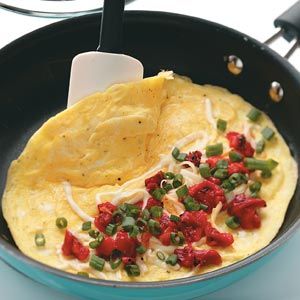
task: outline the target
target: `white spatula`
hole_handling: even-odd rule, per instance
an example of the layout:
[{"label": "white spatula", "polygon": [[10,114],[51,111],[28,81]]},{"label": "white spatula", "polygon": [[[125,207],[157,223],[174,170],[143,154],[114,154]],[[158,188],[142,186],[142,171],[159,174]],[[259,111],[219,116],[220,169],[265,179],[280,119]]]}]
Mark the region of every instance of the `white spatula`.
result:
[{"label": "white spatula", "polygon": [[83,98],[97,92],[103,91],[115,83],[122,83],[139,80],[143,78],[143,66],[140,61],[127,55],[121,54],[122,30],[123,24],[124,0],[105,0],[104,2],[102,18],[101,22],[100,39],[99,45],[96,51],[82,53],[74,57],[72,62],[68,98],[68,108]]}]

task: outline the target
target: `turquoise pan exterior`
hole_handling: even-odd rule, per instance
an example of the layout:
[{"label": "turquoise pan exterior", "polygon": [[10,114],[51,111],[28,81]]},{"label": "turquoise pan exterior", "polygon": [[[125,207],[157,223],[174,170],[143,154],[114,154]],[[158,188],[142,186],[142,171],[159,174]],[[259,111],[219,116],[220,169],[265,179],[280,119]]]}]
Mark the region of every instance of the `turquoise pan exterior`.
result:
[{"label": "turquoise pan exterior", "polygon": [[14,253],[6,250],[6,252],[0,244],[0,258],[15,269],[32,279],[40,283],[65,293],[78,296],[87,299],[123,300],[144,299],[185,300],[194,299],[225,287],[241,279],[251,272],[262,266],[266,262],[270,260],[278,251],[278,250],[267,256],[261,258],[243,268],[239,268],[234,271],[230,271],[225,274],[202,280],[189,283],[177,284],[172,284],[166,287],[163,282],[159,285],[155,284],[151,287],[151,283],[141,284],[139,286],[127,287],[114,284],[112,285],[106,285],[105,282],[79,278],[68,274],[58,271],[49,271],[45,269],[52,269],[37,263],[40,266],[37,267],[35,262],[29,263],[20,257],[16,257]]}]

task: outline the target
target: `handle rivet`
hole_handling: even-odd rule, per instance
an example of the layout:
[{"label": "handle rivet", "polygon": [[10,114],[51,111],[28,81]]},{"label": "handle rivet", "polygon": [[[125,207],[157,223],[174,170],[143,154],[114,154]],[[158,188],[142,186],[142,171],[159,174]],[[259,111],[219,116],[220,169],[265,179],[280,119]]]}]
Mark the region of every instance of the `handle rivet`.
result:
[{"label": "handle rivet", "polygon": [[281,84],[275,81],[273,81],[270,85],[269,94],[270,98],[275,102],[277,102],[281,101],[284,95],[284,92],[281,86]]},{"label": "handle rivet", "polygon": [[227,62],[227,67],[229,71],[230,72],[235,75],[238,75],[242,72],[243,68],[243,64],[242,60],[238,57],[234,55],[230,55],[226,60]]}]

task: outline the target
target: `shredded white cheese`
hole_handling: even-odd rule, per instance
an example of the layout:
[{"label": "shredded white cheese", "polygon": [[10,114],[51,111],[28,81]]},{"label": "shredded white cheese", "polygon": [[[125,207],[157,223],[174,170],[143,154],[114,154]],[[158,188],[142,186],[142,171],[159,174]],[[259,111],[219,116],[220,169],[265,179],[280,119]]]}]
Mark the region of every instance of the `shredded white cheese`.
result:
[{"label": "shredded white cheese", "polygon": [[191,172],[186,169],[182,169],[180,172],[180,174],[184,177],[185,183],[187,186],[191,186],[201,182],[204,180],[201,176],[197,174],[197,175]]},{"label": "shredded white cheese", "polygon": [[217,217],[221,210],[223,205],[222,202],[219,202],[215,208],[213,208],[211,215],[211,222],[212,226],[218,229],[217,224],[216,226],[216,221]]},{"label": "shredded white cheese", "polygon": [[94,218],[93,218],[84,212],[77,204],[74,200],[72,196],[72,188],[69,182],[63,182],[63,186],[66,196],[68,202],[71,207],[75,213],[79,216],[85,221],[89,221],[93,222],[94,220]]},{"label": "shredded white cheese", "polygon": [[205,101],[205,109],[207,120],[212,126],[214,128],[216,128],[216,122],[213,115],[212,105],[210,99],[206,98]]},{"label": "shredded white cheese", "polygon": [[196,174],[197,174],[197,170],[196,166],[191,162],[189,161],[185,161],[183,162],[182,162],[178,165],[182,167],[183,167],[187,165],[187,167],[188,165],[190,169],[191,168],[193,173]]}]

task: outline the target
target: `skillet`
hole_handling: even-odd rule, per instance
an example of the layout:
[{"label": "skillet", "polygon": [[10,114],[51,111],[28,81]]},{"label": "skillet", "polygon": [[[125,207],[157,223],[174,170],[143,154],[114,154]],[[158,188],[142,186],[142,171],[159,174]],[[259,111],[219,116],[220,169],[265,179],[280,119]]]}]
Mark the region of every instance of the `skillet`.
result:
[{"label": "skillet", "polygon": [[[155,75],[160,69],[173,70],[180,74],[190,76],[195,83],[203,84],[208,83],[225,87],[232,92],[240,95],[251,103],[269,114],[288,143],[296,160],[300,164],[300,137],[298,124],[300,108],[300,76],[297,70],[267,46],[241,33],[218,24],[187,16],[161,12],[130,11],[125,13],[124,32],[124,53],[141,60],[145,68],[145,76]],[[3,193],[7,170],[11,161],[20,154],[30,136],[49,118],[66,107],[70,67],[72,58],[77,54],[96,48],[98,35],[99,15],[95,14],[71,19],[50,25],[24,36],[0,50],[0,167],[0,196]],[[146,283],[132,283],[87,279],[48,267],[25,256],[19,251],[14,243],[0,208],[0,258],[14,268],[40,283],[86,299],[148,299],[191,299],[219,289],[241,278],[270,259],[295,231],[300,222],[300,190],[298,181],[296,192],[290,203],[283,225],[271,244],[253,255],[230,266],[202,275],[169,281]],[[300,33],[300,2],[275,21],[275,25],[284,28],[275,37],[281,34],[289,41]],[[228,69],[228,59],[233,55],[242,60],[243,64],[242,72],[237,75],[232,74]],[[283,96],[281,101],[276,103],[270,100],[270,85],[274,86],[272,96]],[[295,42],[293,50],[299,45]]]}]

